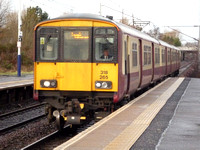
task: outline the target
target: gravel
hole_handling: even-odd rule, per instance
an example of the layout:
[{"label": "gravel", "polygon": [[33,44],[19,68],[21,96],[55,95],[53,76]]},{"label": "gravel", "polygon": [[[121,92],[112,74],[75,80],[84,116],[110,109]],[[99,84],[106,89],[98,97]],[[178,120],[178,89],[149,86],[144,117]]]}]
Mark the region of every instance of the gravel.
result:
[{"label": "gravel", "polygon": [[0,106],[0,114],[8,113],[9,112],[18,110],[24,108],[37,104],[41,104],[40,103],[39,101],[32,100],[34,99],[28,99],[30,100],[22,101],[12,102],[12,103]]},{"label": "gravel", "polygon": [[45,106],[39,106],[41,107],[34,108],[24,111],[13,114],[5,117],[1,118],[0,123],[1,124],[0,129],[1,130],[8,127],[18,124],[22,122],[28,121],[29,120],[40,116],[45,114],[44,107]]},{"label": "gravel", "polygon": [[47,119],[45,117],[41,119],[40,119],[37,121],[28,124],[16,129],[16,130],[6,134],[0,136],[0,149],[3,150],[7,149],[11,150],[20,149],[32,143],[49,134],[55,131],[56,131],[56,127],[54,123],[48,123]]}]

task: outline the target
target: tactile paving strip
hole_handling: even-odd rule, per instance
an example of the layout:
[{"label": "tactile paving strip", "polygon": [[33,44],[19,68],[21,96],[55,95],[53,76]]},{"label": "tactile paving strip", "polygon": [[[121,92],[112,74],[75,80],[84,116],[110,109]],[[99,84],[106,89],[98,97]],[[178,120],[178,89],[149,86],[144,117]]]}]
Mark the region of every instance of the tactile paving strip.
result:
[{"label": "tactile paving strip", "polygon": [[137,140],[146,129],[149,125],[156,115],[164,105],[170,97],[182,82],[184,78],[179,78],[170,88],[159,97],[158,96],[157,100],[153,103],[131,123],[131,125],[126,128],[121,134],[112,141],[111,140],[110,144],[105,147],[105,150],[115,150],[130,149],[131,147]]}]

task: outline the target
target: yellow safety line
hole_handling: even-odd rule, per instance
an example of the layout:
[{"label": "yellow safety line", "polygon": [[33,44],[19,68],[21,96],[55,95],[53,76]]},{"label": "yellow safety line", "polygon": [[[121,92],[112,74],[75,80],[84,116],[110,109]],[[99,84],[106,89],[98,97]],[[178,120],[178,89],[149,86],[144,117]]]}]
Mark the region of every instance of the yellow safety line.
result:
[{"label": "yellow safety line", "polygon": [[132,146],[147,128],[150,124],[154,118],[167,101],[175,91],[182,82],[184,79],[185,78],[180,78],[174,83],[161,95],[147,108],[122,132],[121,132],[119,136],[118,136],[112,141],[103,149],[107,150],[129,150]]},{"label": "yellow safety line", "polygon": [[66,142],[55,148],[53,149],[56,150],[64,150],[68,147],[72,145],[89,134],[93,131],[101,126],[108,121],[113,118],[120,113],[126,109],[139,100],[143,97],[145,96],[154,90],[162,85],[166,82],[172,78],[169,78],[167,79],[158,85],[151,89],[135,99],[124,106],[120,108],[108,116],[98,122],[94,125],[85,130],[77,135]]},{"label": "yellow safety line", "polygon": [[18,83],[23,82],[32,81],[34,80],[19,80],[21,81],[16,81],[6,82],[0,83],[0,85],[2,85],[14,83]]}]

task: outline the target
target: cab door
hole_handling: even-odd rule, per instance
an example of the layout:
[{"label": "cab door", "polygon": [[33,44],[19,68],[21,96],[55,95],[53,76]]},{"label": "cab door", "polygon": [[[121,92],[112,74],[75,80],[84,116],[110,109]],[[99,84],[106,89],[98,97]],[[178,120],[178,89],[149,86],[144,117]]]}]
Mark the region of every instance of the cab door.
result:
[{"label": "cab door", "polygon": [[91,91],[92,89],[91,85],[92,83],[92,63],[91,65],[92,58],[91,54],[92,48],[91,49],[92,41],[92,28],[86,27],[75,27],[71,28],[67,27],[68,28],[63,28],[62,32],[63,46],[63,51],[61,57],[64,62],[58,62],[57,65],[57,72],[56,77],[59,82],[60,88],[60,90],[71,91]]}]

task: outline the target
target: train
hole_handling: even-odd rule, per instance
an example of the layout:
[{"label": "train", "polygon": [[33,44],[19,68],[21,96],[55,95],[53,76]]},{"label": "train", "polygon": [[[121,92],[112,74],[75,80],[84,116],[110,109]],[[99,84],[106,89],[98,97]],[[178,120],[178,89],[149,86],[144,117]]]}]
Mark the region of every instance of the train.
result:
[{"label": "train", "polygon": [[74,125],[83,123],[90,116],[95,114],[96,118],[101,118],[108,112],[112,112],[118,104],[129,101],[131,96],[135,93],[163,79],[168,76],[174,76],[179,73],[180,63],[180,50],[174,46],[170,45],[163,41],[154,38],[129,26],[116,22],[111,19],[101,16],[93,14],[67,14],[67,15],[38,23],[34,29],[35,34],[34,69],[34,90],[33,94],[35,100],[41,100],[47,102],[46,112],[49,121],[56,120],[58,129],[62,129],[65,123]]}]

